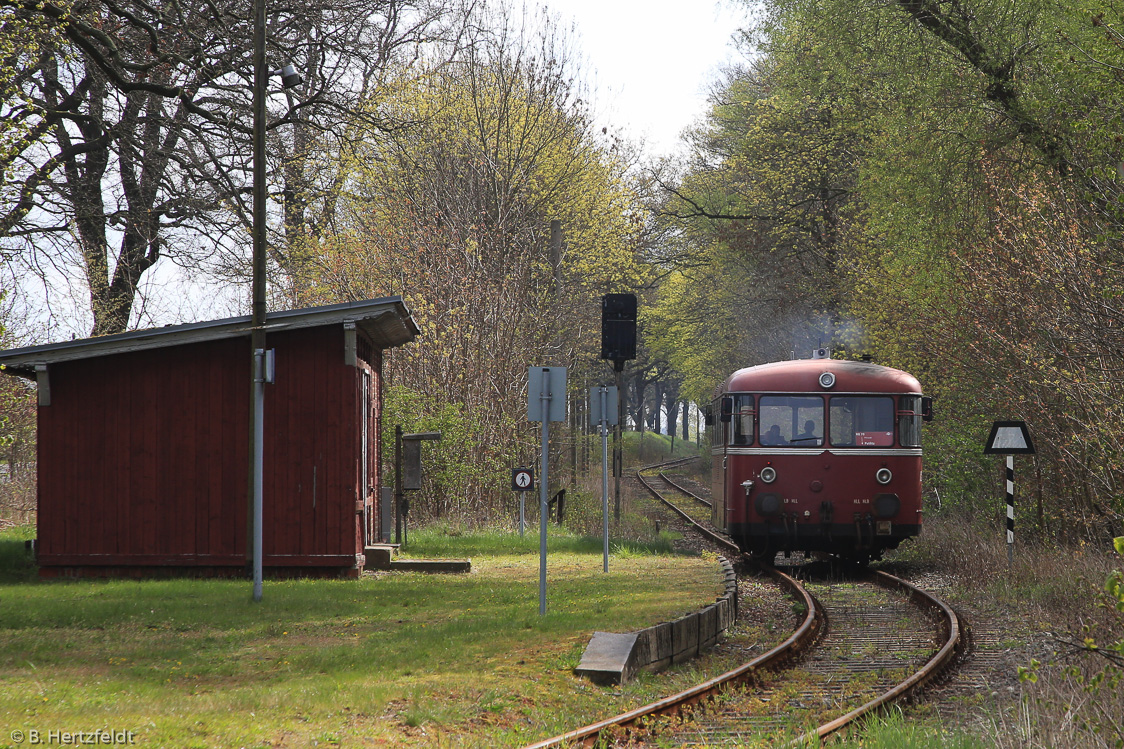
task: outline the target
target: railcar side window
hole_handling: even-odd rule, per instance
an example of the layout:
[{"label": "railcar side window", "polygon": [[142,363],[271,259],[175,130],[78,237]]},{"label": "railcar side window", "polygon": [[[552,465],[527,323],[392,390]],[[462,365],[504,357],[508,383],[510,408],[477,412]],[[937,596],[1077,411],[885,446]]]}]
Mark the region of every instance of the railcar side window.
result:
[{"label": "railcar side window", "polygon": [[725,439],[725,423],[720,420],[717,415],[721,412],[721,399],[715,401],[712,407],[712,413],[715,415],[709,428],[712,446],[716,447],[723,446]]},{"label": "railcar side window", "polygon": [[835,396],[830,399],[830,437],[832,446],[859,447],[892,447],[894,443],[894,399],[888,396]]},{"label": "railcar side window", "polygon": [[745,394],[734,395],[734,406],[732,422],[731,444],[738,445],[752,445],[755,425],[754,420],[755,415],[754,406],[754,396]]},{"label": "railcar side window", "polygon": [[770,396],[762,395],[760,399],[759,411],[760,445],[769,446],[816,447],[823,445],[824,433],[824,402],[820,396]]},{"label": "railcar side window", "polygon": [[905,395],[900,397],[898,414],[899,434],[900,444],[904,447],[921,447],[922,401],[920,396]]}]

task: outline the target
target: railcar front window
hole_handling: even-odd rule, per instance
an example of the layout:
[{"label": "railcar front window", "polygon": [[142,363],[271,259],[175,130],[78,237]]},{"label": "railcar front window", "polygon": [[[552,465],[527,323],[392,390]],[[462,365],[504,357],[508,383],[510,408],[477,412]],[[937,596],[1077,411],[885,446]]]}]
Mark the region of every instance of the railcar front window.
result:
[{"label": "railcar front window", "polygon": [[900,397],[898,416],[900,442],[903,447],[921,447],[922,401],[920,396],[909,395]]},{"label": "railcar front window", "polygon": [[894,443],[894,399],[888,396],[835,396],[830,399],[829,413],[830,419],[830,438],[832,446],[851,447],[892,447]]},{"label": "railcar front window", "polygon": [[734,408],[733,413],[731,443],[735,445],[748,445],[752,443],[754,432],[754,400],[752,395],[739,394],[734,396]]},{"label": "railcar front window", "polygon": [[822,398],[817,396],[768,396],[762,395],[760,399],[758,424],[760,429],[759,443],[764,446],[817,447],[823,445],[824,435],[824,403]]}]

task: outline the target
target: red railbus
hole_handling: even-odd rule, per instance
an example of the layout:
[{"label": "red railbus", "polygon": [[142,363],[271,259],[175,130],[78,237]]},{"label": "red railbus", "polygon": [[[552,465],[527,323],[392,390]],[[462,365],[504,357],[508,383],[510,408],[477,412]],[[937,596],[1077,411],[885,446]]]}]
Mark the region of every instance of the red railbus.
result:
[{"label": "red railbus", "polygon": [[916,378],[905,372],[867,362],[815,358],[771,363],[738,370],[728,377],[718,390],[711,414],[713,505],[713,522],[748,552],[770,559],[778,552],[829,552],[865,562],[920,532],[922,524],[922,468],[921,423],[932,418],[932,400],[924,395]]}]

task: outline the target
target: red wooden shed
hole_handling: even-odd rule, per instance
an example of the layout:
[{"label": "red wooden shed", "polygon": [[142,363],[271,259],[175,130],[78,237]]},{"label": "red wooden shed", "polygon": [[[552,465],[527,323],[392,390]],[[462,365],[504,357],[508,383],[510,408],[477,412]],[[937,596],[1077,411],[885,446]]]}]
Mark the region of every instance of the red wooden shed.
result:
[{"label": "red wooden shed", "polygon": [[[249,316],[1,351],[0,364],[6,372],[38,381],[38,505],[37,552],[41,575],[242,574],[249,564],[249,403],[252,391]],[[380,532],[378,514],[382,350],[412,341],[419,330],[399,296],[268,314],[267,347],[275,351],[275,379],[265,387],[263,566],[268,574],[360,574],[365,546],[377,541]]]}]

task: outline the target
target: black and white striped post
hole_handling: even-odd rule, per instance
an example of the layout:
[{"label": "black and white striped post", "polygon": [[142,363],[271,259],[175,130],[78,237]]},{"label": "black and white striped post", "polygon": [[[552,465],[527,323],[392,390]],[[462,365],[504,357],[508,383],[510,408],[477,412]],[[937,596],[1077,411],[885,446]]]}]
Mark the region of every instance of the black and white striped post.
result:
[{"label": "black and white striped post", "polygon": [[1015,519],[1014,512],[1014,456],[1009,453],[1006,457],[1006,527],[1007,545],[1009,566],[1013,564],[1014,526]]},{"label": "black and white striped post", "polygon": [[1006,532],[1009,567],[1013,565],[1014,530],[1014,454],[1034,454],[1035,450],[1025,423],[1021,421],[995,421],[993,425],[984,449],[984,454],[1006,454]]}]

